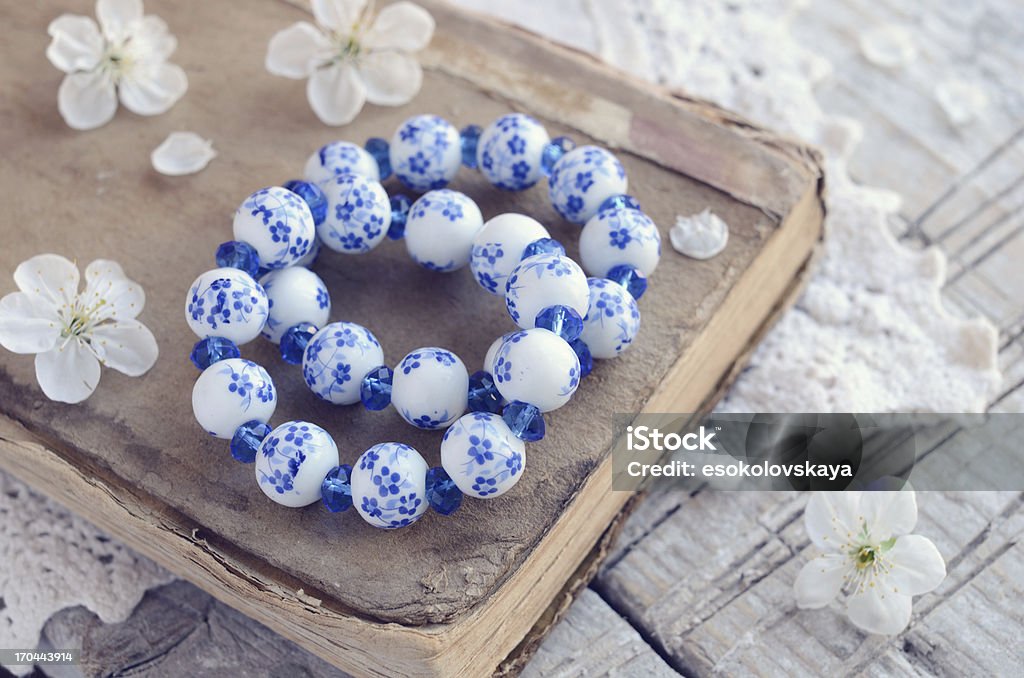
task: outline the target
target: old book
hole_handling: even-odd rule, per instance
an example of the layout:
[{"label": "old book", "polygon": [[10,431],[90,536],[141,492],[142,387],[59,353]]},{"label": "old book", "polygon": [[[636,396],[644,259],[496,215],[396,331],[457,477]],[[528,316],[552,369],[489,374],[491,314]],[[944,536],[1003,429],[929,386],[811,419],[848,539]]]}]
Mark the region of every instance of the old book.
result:
[{"label": "old book", "polygon": [[[798,289],[823,228],[822,177],[814,152],[708,104],[640,84],[589,59],[513,29],[430,2],[439,30],[423,58],[427,66],[423,92],[400,109],[368,107],[353,124],[335,131],[318,124],[305,101],[304,84],[271,77],[262,68],[266,39],[305,14],[282,2],[235,2],[167,4],[159,8],[181,43],[175,59],[190,75],[190,92],[169,114],[143,119],[122,110],[111,124],[84,134],[67,129],[55,111],[60,75],[43,60],[47,23],[64,10],[58,2],[24,3],[8,8],[5,37],[12,47],[0,71],[19,98],[6,107],[0,137],[8,159],[0,170],[8,193],[0,265],[4,272],[38,252],[56,251],[84,263],[100,257],[117,259],[148,293],[143,320],[157,335],[162,355],[150,374],[133,380],[107,370],[96,393],[84,404],[70,407],[45,400],[35,383],[31,359],[0,353],[0,464],[183,577],[348,671],[362,675],[472,675],[514,668],[600,559],[600,541],[631,495],[611,492],[611,415],[637,411],[696,412],[713,405],[760,336]],[[662,229],[666,252],[641,303],[642,327],[637,343],[619,359],[600,363],[569,405],[548,416],[548,437],[529,448],[526,476],[513,491],[493,501],[468,500],[454,517],[428,515],[410,529],[382,533],[351,512],[335,516],[316,506],[292,511],[265,500],[249,468],[232,461],[225,442],[206,437],[193,420],[189,395],[197,373],[186,358],[194,339],[183,320],[184,297],[191,279],[213,265],[212,252],[229,235],[232,210],[251,190],[297,177],[307,154],[329,140],[388,136],[404,118],[431,111],[462,125],[486,123],[511,109],[538,116],[551,133],[611,147],[626,166],[632,191]],[[325,254],[316,266],[335,299],[332,317],[365,324],[382,340],[389,363],[422,344],[449,347],[475,370],[494,337],[512,327],[500,301],[481,292],[466,271],[444,276],[415,267],[401,243],[387,242],[366,257]],[[269,343],[254,342],[242,354],[268,367],[280,391],[276,423],[299,417],[321,423],[336,437],[345,463],[377,441],[405,440],[436,466],[440,434],[413,430],[394,413],[332,407],[306,390],[298,370],[282,363]],[[541,185],[519,195],[494,190],[476,173],[464,169],[453,185],[477,200],[486,216],[518,210],[538,217],[574,253],[579,228],[557,218]],[[668,249],[667,232],[677,214],[692,214],[708,206],[731,226],[730,244],[720,256],[698,263]],[[198,175],[177,178],[159,176],[149,167],[149,151],[173,129],[191,129],[213,139],[220,156]]]}]

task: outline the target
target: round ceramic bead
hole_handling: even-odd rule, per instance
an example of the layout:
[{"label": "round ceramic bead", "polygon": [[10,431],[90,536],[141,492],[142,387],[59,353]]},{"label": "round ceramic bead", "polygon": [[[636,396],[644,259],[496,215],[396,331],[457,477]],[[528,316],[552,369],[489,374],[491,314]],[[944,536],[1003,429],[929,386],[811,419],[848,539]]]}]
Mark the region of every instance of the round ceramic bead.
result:
[{"label": "round ceramic bead", "polygon": [[498,188],[517,191],[529,188],[542,177],[541,156],[551,139],[544,127],[532,117],[521,113],[511,113],[498,118],[484,130],[477,143],[477,165],[486,178]]},{"label": "round ceramic bead", "polygon": [[534,328],[514,333],[504,341],[495,358],[493,375],[497,389],[508,402],[517,401],[534,405],[543,412],[554,410],[567,403],[577,388],[581,376],[579,359],[570,345],[554,333],[542,328]]},{"label": "round ceramic bead", "polygon": [[588,278],[590,290],[590,305],[580,337],[585,343],[594,358],[607,359],[615,357],[632,343],[640,328],[640,314],[637,303],[631,294],[620,284],[611,280],[598,278]]},{"label": "round ceramic bead", "polygon": [[494,340],[485,355],[483,366],[483,370],[493,375],[494,362],[496,358],[498,350],[500,349],[503,342],[508,338],[512,336],[515,332],[508,332]]},{"label": "round ceramic bead", "polygon": [[300,266],[293,266],[288,268],[269,272],[260,279],[260,284],[267,293],[269,308],[269,314],[262,332],[263,337],[276,344],[280,343],[282,335],[291,327],[300,323],[310,323],[319,328],[327,323],[330,311],[330,298],[326,287],[320,277],[308,269]]},{"label": "round ceramic bead", "polygon": [[427,508],[425,493],[428,465],[416,449],[401,443],[387,442],[378,444],[365,451],[353,466],[351,480],[352,501],[361,517],[374,527],[389,529],[407,526],[420,518]]},{"label": "round ceramic bead", "polygon": [[657,227],[651,219],[641,211],[630,208],[614,208],[601,211],[589,219],[581,232],[579,244],[581,260],[584,268],[591,276],[604,277],[615,267],[622,265],[634,267],[648,277],[654,271],[660,258],[661,238]]},{"label": "round ceramic bead", "polygon": [[394,371],[391,398],[392,405],[408,423],[423,429],[433,430],[446,427],[463,414],[467,406],[469,378],[466,367],[458,356],[445,349],[433,347],[425,347],[413,351],[404,357]]},{"label": "round ceramic bead", "polygon": [[290,421],[275,428],[262,442],[256,456],[255,473],[260,489],[273,501],[288,507],[304,507],[320,500],[322,484],[326,475],[339,464],[339,453],[334,440],[325,430],[314,424],[302,421]]},{"label": "round ceramic bead", "polygon": [[335,251],[352,254],[368,252],[384,240],[391,222],[391,209],[388,194],[380,183],[368,179],[360,175],[344,174],[325,181],[322,186],[327,202],[327,213],[325,219],[317,228],[317,234],[324,245]]},{"label": "round ceramic bead", "polygon": [[505,213],[494,217],[487,221],[474,238],[470,264],[475,278],[484,289],[493,294],[500,296],[504,295],[506,279],[522,258],[524,249],[533,241],[550,237],[547,229],[534,219],[525,215],[513,213]]},{"label": "round ceramic bead", "polygon": [[582,146],[566,153],[554,165],[549,181],[549,196],[554,207],[566,219],[572,222],[582,224],[595,214],[601,204],[609,197],[625,193],[627,188],[627,178],[623,167],[616,157],[607,150],[593,146]]},{"label": "round ceramic bead", "polygon": [[482,214],[474,201],[462,193],[447,189],[441,189],[424,194],[410,208],[405,227],[405,240],[407,249],[412,259],[427,269],[443,272],[453,271],[469,265],[475,237],[483,225]]},{"label": "round ceramic bead", "polygon": [[314,238],[311,248],[307,254],[295,262],[292,266],[300,266],[310,268],[313,266],[319,256],[322,247],[319,238]]},{"label": "round ceramic bead", "polygon": [[522,328],[527,329],[534,327],[537,314],[547,307],[555,305],[564,305],[576,310],[583,318],[589,305],[589,291],[585,275],[579,265],[568,257],[555,254],[540,254],[523,259],[513,270],[507,279],[505,296],[507,309],[514,322]]},{"label": "round ceramic bead", "polygon": [[335,404],[347,405],[360,402],[360,389],[363,378],[374,368],[382,364],[384,360],[381,345],[370,331],[360,325],[349,322],[336,322],[327,325],[317,332],[307,346],[303,355],[303,376],[308,387],[319,397]]},{"label": "round ceramic bead", "polygon": [[312,213],[304,200],[293,192],[279,186],[272,186],[255,192],[243,201],[234,215],[233,230],[235,240],[246,242],[256,249],[263,267],[267,269],[281,268],[294,264],[310,252],[316,234]]},{"label": "round ceramic bead", "polygon": [[419,115],[406,120],[395,133],[390,144],[390,162],[395,175],[404,184],[415,191],[425,191],[441,188],[448,184],[457,174],[462,159],[461,142],[458,130],[446,120],[436,115]]},{"label": "round ceramic bead", "polygon": [[229,339],[239,346],[256,338],[263,329],[268,315],[268,299],[264,289],[248,274],[236,268],[218,268],[203,273],[191,285],[186,302],[186,319],[193,332],[201,338],[217,336]]},{"label": "round ceramic bead", "polygon": [[487,412],[475,412],[463,416],[446,431],[440,447],[442,466],[463,493],[478,498],[493,498],[505,493],[515,485],[522,476],[526,460],[526,444],[514,435],[500,415]]},{"label": "round ceramic bead", "polygon": [[239,358],[221,360],[205,369],[195,383],[192,395],[193,412],[199,424],[212,435],[224,439],[231,439],[239,426],[254,420],[268,422],[274,414],[277,402],[276,392],[269,374],[259,365],[251,361]]},{"label": "round ceramic bead", "polygon": [[378,164],[371,154],[358,145],[344,141],[337,141],[325,145],[311,155],[307,160],[304,171],[304,178],[308,181],[319,184],[335,176],[345,174],[357,174],[363,176],[372,181],[380,181]]}]

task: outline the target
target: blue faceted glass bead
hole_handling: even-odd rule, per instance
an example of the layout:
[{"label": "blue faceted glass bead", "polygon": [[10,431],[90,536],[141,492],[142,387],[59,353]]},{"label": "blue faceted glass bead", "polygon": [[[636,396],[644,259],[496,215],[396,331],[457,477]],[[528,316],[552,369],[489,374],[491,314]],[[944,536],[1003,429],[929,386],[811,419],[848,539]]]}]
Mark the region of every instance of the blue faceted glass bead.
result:
[{"label": "blue faceted glass bead", "polygon": [[322,190],[315,184],[301,180],[291,180],[283,184],[284,188],[300,196],[310,209],[315,225],[320,225],[325,220],[327,212],[327,200]]},{"label": "blue faceted glass bead", "polygon": [[304,351],[314,335],[319,331],[318,327],[310,322],[296,324],[285,331],[280,340],[280,353],[284,362],[295,365],[302,364]]},{"label": "blue faceted glass bead", "polygon": [[387,233],[387,237],[393,240],[398,240],[404,237],[405,227],[408,214],[412,204],[411,199],[403,194],[397,194],[390,198],[391,214],[391,223]]},{"label": "blue faceted glass bead", "polygon": [[585,378],[590,374],[593,368],[593,357],[589,348],[582,339],[578,338],[569,343],[578,357],[581,368],[580,379]]},{"label": "blue faceted glass bead", "polygon": [[214,336],[205,338],[195,343],[190,355],[191,362],[200,370],[204,370],[214,363],[231,358],[239,358],[241,354],[239,348],[234,342],[227,338]]},{"label": "blue faceted glass bead", "polygon": [[452,514],[460,507],[463,495],[449,475],[442,467],[431,467],[426,474],[426,497],[430,506],[438,513],[446,516]]},{"label": "blue faceted glass bead", "polygon": [[468,409],[472,412],[488,412],[501,415],[503,399],[497,389],[492,375],[486,371],[480,370],[469,377],[468,400]]},{"label": "blue faceted glass bead", "polygon": [[379,181],[383,182],[392,175],[392,169],[390,159],[390,153],[389,142],[382,138],[374,137],[367,140],[365,146],[365,150],[376,160],[379,171]]},{"label": "blue faceted glass bead", "polygon": [[372,411],[383,410],[390,404],[393,380],[393,370],[386,366],[378,366],[367,373],[360,384],[360,398],[365,408]]},{"label": "blue faceted glass bead", "polygon": [[609,197],[602,202],[597,211],[600,212],[609,209],[622,208],[641,209],[640,203],[633,197],[627,194],[617,194]]},{"label": "blue faceted glass bead", "polygon": [[237,460],[244,463],[254,463],[257,452],[262,442],[271,432],[271,427],[264,422],[257,420],[251,420],[238,427],[231,439],[230,448],[232,456]]},{"label": "blue faceted glass bead", "polygon": [[321,501],[330,512],[335,513],[344,511],[352,507],[351,475],[352,467],[346,464],[331,469],[327,474],[322,482],[321,489]]},{"label": "blue faceted glass bead", "polygon": [[215,256],[216,262],[219,267],[227,267],[234,268],[244,271],[254,278],[258,276],[261,265],[258,253],[250,244],[240,241],[228,241],[223,243],[217,248]]},{"label": "blue faceted glass bead", "polygon": [[549,330],[562,338],[567,342],[571,342],[579,337],[583,330],[584,324],[583,319],[575,309],[564,305],[553,305],[544,308],[535,318],[535,326]]},{"label": "blue faceted glass bead", "polygon": [[477,125],[470,125],[461,130],[460,135],[460,140],[462,156],[462,164],[467,167],[473,169],[477,168],[477,151],[479,139],[483,129]]},{"label": "blue faceted glass bead", "polygon": [[535,442],[541,440],[545,434],[545,427],[543,415],[537,407],[520,401],[514,401],[505,406],[501,416],[515,436],[526,442]]},{"label": "blue faceted glass bead", "polygon": [[528,244],[524,250],[521,259],[538,254],[555,254],[560,256],[565,255],[565,249],[560,242],[551,238],[540,238]]},{"label": "blue faceted glass bead", "polygon": [[639,300],[646,291],[648,284],[647,277],[639,270],[633,267],[626,265],[619,265],[612,268],[605,277],[619,283],[628,290],[635,300]]},{"label": "blue faceted glass bead", "polygon": [[541,167],[542,171],[545,176],[550,176],[552,169],[559,159],[566,153],[575,148],[576,143],[566,136],[561,136],[554,139],[543,149],[541,157]]}]

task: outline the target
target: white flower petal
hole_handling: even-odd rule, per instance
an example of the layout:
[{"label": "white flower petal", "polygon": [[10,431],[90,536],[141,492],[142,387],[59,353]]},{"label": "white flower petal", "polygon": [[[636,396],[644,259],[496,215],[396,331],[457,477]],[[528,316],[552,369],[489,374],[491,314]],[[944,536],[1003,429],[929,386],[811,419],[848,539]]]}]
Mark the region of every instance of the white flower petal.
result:
[{"label": "white flower petal", "polygon": [[324,27],[344,36],[349,36],[353,27],[358,21],[366,8],[367,0],[312,0],[312,10],[317,23]]},{"label": "white flower petal", "polygon": [[836,598],[844,584],[844,575],[850,564],[847,557],[837,554],[829,554],[815,558],[806,564],[798,575],[794,583],[794,589],[798,607],[806,609],[814,609],[823,607]]},{"label": "white flower petal", "polygon": [[877,585],[865,588],[864,592],[851,596],[847,602],[847,610],[850,620],[861,629],[870,633],[886,635],[895,635],[904,630],[909,623],[912,610],[911,596],[889,590]]},{"label": "white flower petal", "polygon": [[420,90],[422,83],[422,70],[415,58],[405,53],[391,51],[389,52],[372,52],[359,62],[359,71],[366,88],[366,99],[376,105],[398,106],[409,102]]},{"label": "white flower petal", "polygon": [[920,535],[905,535],[898,538],[895,544],[886,556],[892,567],[889,573],[887,583],[900,593],[912,596],[929,592],[938,587],[947,574],[944,560],[932,541]]},{"label": "white flower petal", "polygon": [[143,5],[142,0],[97,0],[96,7],[96,14],[104,35],[111,41],[118,42],[129,34],[133,23],[140,21],[143,17]]},{"label": "white flower petal", "polygon": [[68,403],[78,403],[89,397],[97,386],[100,376],[100,365],[94,354],[79,341],[71,340],[53,350],[38,354],[35,359],[35,367],[37,380],[45,395],[51,400]]},{"label": "white flower petal", "polygon": [[78,130],[90,130],[101,126],[112,120],[117,108],[117,100],[114,83],[110,77],[101,70],[88,72],[73,73],[65,76],[58,91],[58,110],[68,126]]},{"label": "white flower petal", "polygon": [[308,78],[318,64],[329,59],[331,48],[330,42],[324,34],[314,26],[306,22],[299,22],[278,32],[270,40],[264,66],[271,74],[296,79]]},{"label": "white flower petal", "polygon": [[170,32],[166,22],[158,16],[152,15],[147,15],[133,27],[131,43],[131,55],[137,61],[148,63],[162,62],[167,60],[177,48],[177,40]]},{"label": "white flower petal", "polygon": [[61,324],[53,306],[43,301],[42,297],[34,296],[21,292],[13,292],[0,299],[0,345],[10,351],[17,353],[38,353],[51,350],[56,345],[61,333]]},{"label": "white flower petal", "polygon": [[192,132],[173,132],[151,153],[151,162],[156,171],[169,176],[179,176],[195,173],[205,168],[216,155],[211,142]]},{"label": "white flower petal", "polygon": [[917,521],[916,493],[912,491],[870,491],[862,493],[860,501],[860,512],[866,522],[871,539],[877,543],[887,540],[893,536],[907,535],[915,526]]},{"label": "white flower petal", "polygon": [[95,22],[89,17],[65,14],[52,21],[47,29],[52,40],[46,51],[46,56],[55,67],[67,73],[78,71],[93,70],[103,56],[104,41]]},{"label": "white flower petal", "polygon": [[140,285],[126,277],[120,265],[115,262],[107,260],[95,260],[86,269],[86,288],[80,299],[81,304],[92,312],[95,317],[125,320],[135,318],[145,306],[145,293]]},{"label": "white flower petal", "polygon": [[101,324],[94,328],[91,334],[92,348],[103,364],[130,376],[138,376],[148,371],[154,364],[158,356],[158,345],[151,331],[136,320],[128,320]]},{"label": "white flower petal", "polygon": [[435,21],[428,11],[413,3],[404,0],[387,6],[379,14],[362,41],[365,46],[375,49],[392,49],[413,52],[423,49],[431,40],[435,27]]},{"label": "white flower petal", "polygon": [[860,492],[816,492],[809,501],[805,510],[805,523],[808,534],[815,546],[824,551],[835,551],[861,531],[861,522],[859,518],[859,508]]},{"label": "white flower petal", "polygon": [[185,94],[188,86],[187,78],[183,70],[178,65],[167,63],[153,63],[151,64],[137,64],[132,70],[129,77],[121,80],[119,88],[120,100],[131,111],[140,115],[157,115],[166,112]]},{"label": "white flower petal", "polygon": [[336,126],[343,125],[352,121],[362,109],[366,98],[366,88],[356,71],[350,64],[336,64],[329,67],[315,70],[307,83],[307,97],[314,112],[324,124]]},{"label": "white flower petal", "polygon": [[52,253],[48,253],[35,256],[21,263],[16,269],[13,276],[15,283],[21,291],[31,296],[41,298],[45,303],[53,308],[55,314],[62,310],[69,310],[78,292],[80,277],[77,266],[66,258]]}]

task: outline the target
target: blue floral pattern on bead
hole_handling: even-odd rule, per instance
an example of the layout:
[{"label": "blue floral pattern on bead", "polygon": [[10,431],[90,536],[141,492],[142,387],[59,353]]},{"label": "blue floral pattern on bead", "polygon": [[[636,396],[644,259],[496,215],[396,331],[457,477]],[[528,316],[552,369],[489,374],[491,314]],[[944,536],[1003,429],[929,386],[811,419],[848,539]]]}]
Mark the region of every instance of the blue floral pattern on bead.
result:
[{"label": "blue floral pattern on bead", "polygon": [[333,396],[354,390],[357,394],[361,385],[353,379],[352,364],[355,359],[371,352],[379,354],[381,348],[379,342],[369,330],[354,323],[335,323],[324,328],[311,341],[306,348],[303,360],[303,377],[308,387],[317,395],[326,400],[334,400]]},{"label": "blue floral pattern on bead", "polygon": [[314,424],[298,421],[284,423],[272,431],[263,441],[257,454],[256,465],[257,478],[260,484],[266,486],[266,490],[280,495],[296,492],[295,481],[304,463],[312,456],[319,454],[324,442],[330,438],[324,430]]},{"label": "blue floral pattern on bead", "polygon": [[555,254],[534,255],[523,260],[513,271],[506,280],[505,295],[506,307],[513,321],[518,323],[520,318],[519,303],[521,290],[525,287],[524,280],[531,278],[540,279],[546,277],[552,277],[557,278],[571,275],[580,268],[570,258]]},{"label": "blue floral pattern on bead", "polygon": [[457,129],[443,118],[435,115],[420,115],[408,120],[400,127],[391,142],[391,165],[396,176],[400,181],[414,190],[423,191],[442,188],[452,180],[461,162],[461,141]]},{"label": "blue floral pattern on bead", "polygon": [[373,181],[378,181],[380,177],[378,164],[372,155],[356,144],[345,141],[336,141],[323,146],[308,159],[305,168],[305,177],[307,181],[322,183],[335,176],[347,174],[358,174],[364,176]]},{"label": "blue floral pattern on bead", "polygon": [[[254,397],[264,403],[272,401],[275,397],[273,384],[265,370],[257,364],[248,360],[241,359],[233,361],[222,361],[221,374],[228,378],[227,385],[227,392],[241,399],[241,408],[247,411],[251,405]],[[235,369],[240,365],[240,369]]]},{"label": "blue floral pattern on bead", "polygon": [[465,492],[480,498],[484,498],[503,492],[517,482],[523,470],[525,461],[525,445],[513,436],[500,415],[488,412],[475,412],[462,417],[446,431],[442,443],[442,458],[446,470]]},{"label": "blue floral pattern on bead", "polygon": [[425,480],[426,464],[415,449],[403,443],[387,442],[375,445],[361,455],[353,471],[353,486],[359,485],[362,492],[360,497],[353,496],[363,517],[375,526],[390,529],[404,527],[416,521],[426,510],[425,491]]},{"label": "blue floral pattern on bead", "polygon": [[451,352],[445,349],[429,347],[411,353],[404,357],[398,367],[403,373],[408,374],[414,370],[421,367],[423,363],[432,360],[444,366],[450,366],[456,364],[458,358]]},{"label": "blue floral pattern on bead", "polygon": [[317,233],[324,244],[334,250],[346,253],[366,253],[383,241],[390,226],[391,206],[387,194],[379,183],[369,180],[362,176],[345,173],[325,182],[323,187],[328,203],[327,216],[318,228]]},{"label": "blue floral pattern on bead", "polygon": [[657,227],[649,217],[639,210],[630,208],[614,208],[601,211],[596,218],[599,224],[607,231],[609,246],[620,250],[624,250],[631,246],[638,247],[646,247],[653,244],[659,257],[661,253],[661,237]]},{"label": "blue floral pattern on bead", "polygon": [[606,150],[592,146],[582,146],[564,155],[553,167],[549,180],[549,196],[554,207],[566,220],[581,224],[609,195],[604,195],[591,197],[591,192],[600,177],[603,183],[610,181],[620,188],[616,193],[621,193],[625,188],[625,170],[616,157]]},{"label": "blue floral pattern on bead", "polygon": [[516,191],[528,188],[537,182],[541,175],[541,156],[550,139],[541,124],[531,117],[520,113],[512,113],[500,117],[485,130],[478,146],[478,163],[481,171],[492,184],[501,189]]},{"label": "blue floral pattern on bead", "polygon": [[186,309],[193,325],[203,325],[215,334],[226,325],[244,325],[256,322],[263,326],[269,312],[269,304],[265,290],[250,277],[242,272],[230,271],[219,277],[201,276],[191,288]]},{"label": "blue floral pattern on bead", "polygon": [[308,225],[312,224],[311,214],[304,200],[294,192],[278,187],[268,187],[254,193],[241,204],[239,210],[259,219],[266,228],[276,249],[270,257],[261,257],[261,263],[268,269],[282,268],[292,264],[307,254],[312,246]]},{"label": "blue floral pattern on bead", "polygon": [[595,333],[612,340],[614,352],[618,354],[631,344],[639,331],[641,317],[637,303],[619,283],[604,278],[587,278],[591,293],[590,309],[585,319],[584,338],[588,336],[594,337]]}]

